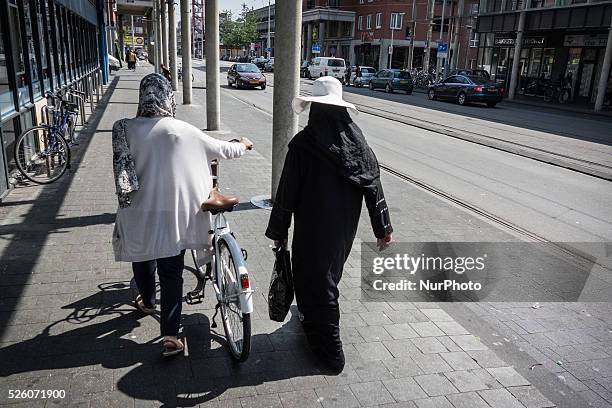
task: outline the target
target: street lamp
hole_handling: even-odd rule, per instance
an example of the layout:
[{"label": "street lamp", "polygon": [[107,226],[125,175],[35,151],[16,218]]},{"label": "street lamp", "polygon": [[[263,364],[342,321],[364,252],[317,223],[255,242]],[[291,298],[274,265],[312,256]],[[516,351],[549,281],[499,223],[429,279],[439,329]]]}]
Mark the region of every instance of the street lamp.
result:
[{"label": "street lamp", "polygon": [[397,17],[394,23],[393,19],[393,15],[394,15],[398,16],[400,20],[399,29],[400,30],[402,29],[403,23],[403,16],[406,14],[402,12],[403,13],[391,13],[391,42],[389,48],[389,57],[388,68],[391,69],[392,67],[393,50],[394,32],[396,28]]}]

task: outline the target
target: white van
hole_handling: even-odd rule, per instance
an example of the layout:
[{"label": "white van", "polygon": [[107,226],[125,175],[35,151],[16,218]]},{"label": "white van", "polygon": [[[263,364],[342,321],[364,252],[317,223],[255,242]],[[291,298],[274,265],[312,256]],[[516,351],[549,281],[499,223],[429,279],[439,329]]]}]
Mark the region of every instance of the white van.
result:
[{"label": "white van", "polygon": [[345,76],[345,72],[346,68],[344,60],[340,58],[328,57],[314,57],[309,68],[309,74],[311,79],[320,77],[325,76],[331,76],[336,78],[344,84]]}]

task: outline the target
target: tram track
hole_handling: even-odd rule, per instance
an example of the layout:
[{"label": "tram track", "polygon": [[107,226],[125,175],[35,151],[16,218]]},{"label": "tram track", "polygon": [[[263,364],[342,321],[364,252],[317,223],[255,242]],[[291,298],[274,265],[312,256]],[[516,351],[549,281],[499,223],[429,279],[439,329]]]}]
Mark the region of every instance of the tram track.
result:
[{"label": "tram track", "polygon": [[[518,237],[530,242],[534,242],[546,244],[552,248],[581,263],[589,262],[596,264],[612,273],[611,267],[601,263],[594,257],[587,254],[568,244],[561,242],[554,242],[543,236],[498,215],[484,209],[437,187],[424,181],[411,176],[387,164],[381,162],[380,165],[382,171],[395,177],[421,190],[429,193],[445,202],[449,203],[490,222],[496,225]],[[267,114],[272,115],[271,111],[239,96],[228,93],[235,99]],[[423,126],[416,126],[412,124],[394,120],[403,124],[425,130],[440,133],[439,131],[429,129]],[[365,105],[355,105],[364,113],[371,114],[368,112],[363,109]],[[372,114],[385,119],[392,120],[383,115],[377,114]],[[305,92],[299,92],[303,95],[308,95],[311,93]]]}]

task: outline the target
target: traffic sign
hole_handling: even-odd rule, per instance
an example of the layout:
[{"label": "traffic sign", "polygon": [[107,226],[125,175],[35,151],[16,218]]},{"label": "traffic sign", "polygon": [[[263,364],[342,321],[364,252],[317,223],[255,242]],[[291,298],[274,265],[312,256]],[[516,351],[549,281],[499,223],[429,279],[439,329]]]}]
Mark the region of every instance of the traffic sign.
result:
[{"label": "traffic sign", "polygon": [[312,46],[312,52],[313,54],[317,54],[321,52],[321,47],[319,43],[314,43]]},{"label": "traffic sign", "polygon": [[437,53],[437,57],[440,58],[446,58],[448,54],[448,43],[438,43]]},{"label": "traffic sign", "polygon": [[266,51],[268,52],[272,52],[272,48],[270,47],[271,48],[267,48]]},{"label": "traffic sign", "polygon": [[393,45],[390,45],[388,48],[388,54],[391,55],[393,54]]}]

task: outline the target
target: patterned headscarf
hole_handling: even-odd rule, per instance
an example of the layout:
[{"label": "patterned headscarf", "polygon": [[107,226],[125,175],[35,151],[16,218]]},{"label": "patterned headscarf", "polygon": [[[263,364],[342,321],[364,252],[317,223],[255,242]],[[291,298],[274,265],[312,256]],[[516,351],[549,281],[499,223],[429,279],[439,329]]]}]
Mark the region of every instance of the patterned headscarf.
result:
[{"label": "patterned headscarf", "polygon": [[170,82],[160,74],[153,73],[144,77],[140,83],[139,96],[139,103],[137,112],[137,116],[151,117],[158,116],[167,116],[174,117],[176,112],[176,103],[174,94]]}]

